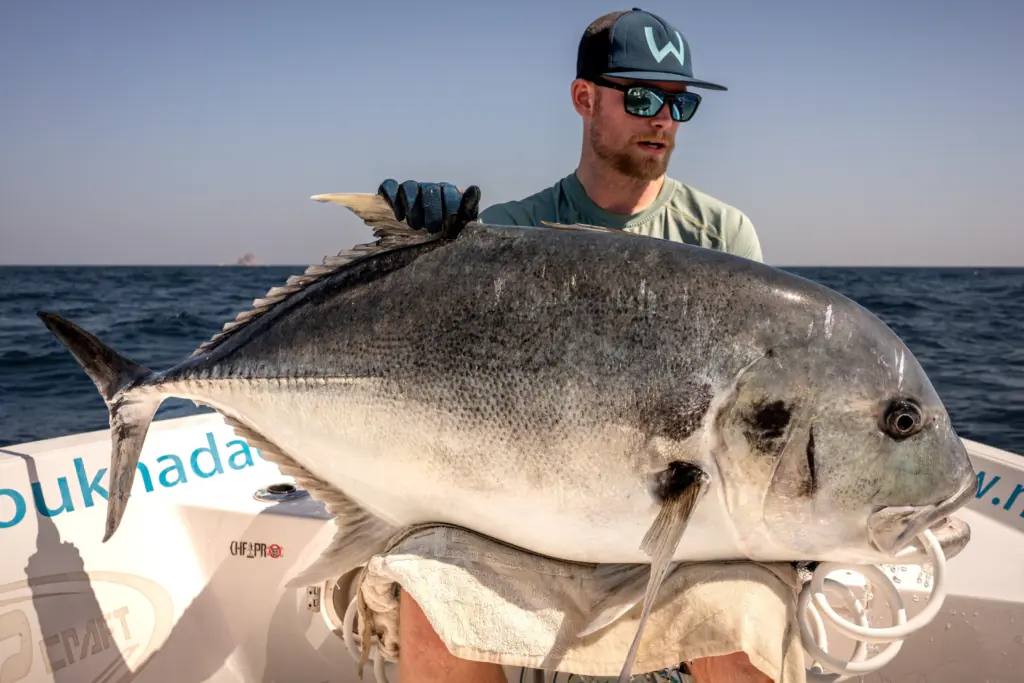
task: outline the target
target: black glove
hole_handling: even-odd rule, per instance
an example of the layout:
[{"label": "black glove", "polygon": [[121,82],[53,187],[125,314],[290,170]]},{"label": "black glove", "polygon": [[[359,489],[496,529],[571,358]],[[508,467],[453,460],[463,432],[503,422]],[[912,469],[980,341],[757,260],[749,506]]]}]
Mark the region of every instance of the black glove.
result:
[{"label": "black glove", "polygon": [[381,183],[378,192],[388,203],[394,212],[397,219],[405,222],[414,229],[425,229],[429,233],[436,233],[457,223],[463,225],[470,220],[476,220],[479,200],[479,188],[471,186],[464,195],[451,183],[420,182],[409,180],[400,184],[394,179],[390,178]]}]

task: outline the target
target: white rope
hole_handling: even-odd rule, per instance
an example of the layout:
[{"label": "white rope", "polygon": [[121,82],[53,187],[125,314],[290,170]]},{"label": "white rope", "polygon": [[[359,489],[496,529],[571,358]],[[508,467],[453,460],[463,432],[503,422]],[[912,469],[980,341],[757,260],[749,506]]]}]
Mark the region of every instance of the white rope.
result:
[{"label": "white rope", "polygon": [[[357,610],[357,601],[355,597],[350,602],[342,621],[342,637],[347,649],[357,664],[361,661],[360,649],[355,642],[354,627],[358,615]],[[374,642],[370,647],[369,658],[373,660],[373,670],[376,683],[389,683],[384,668],[386,661]]]},{"label": "white rope", "polygon": [[[807,683],[834,683],[876,671],[890,663],[899,652],[905,639],[926,626],[938,615],[946,596],[946,560],[938,542],[930,531],[926,530],[919,537],[934,568],[934,582],[927,606],[913,619],[908,622],[902,599],[894,584],[878,567],[841,563],[822,563],[815,570],[810,581],[804,585],[799,596],[797,613],[803,647],[813,657],[813,662],[832,674],[825,674],[810,668],[807,672]],[[870,627],[864,606],[848,586],[826,577],[836,571],[857,572],[883,593],[890,610],[893,626],[882,628]],[[839,632],[857,642],[850,660],[842,660],[828,653],[827,635],[821,613],[825,615]],[[355,640],[354,627],[357,617],[356,599],[352,598],[342,621],[342,636],[347,650],[356,662],[360,661],[360,649]],[[824,593],[825,583],[839,591],[858,623],[853,623],[840,616],[829,604]],[[386,661],[374,642],[370,651],[376,683],[389,683],[384,668]],[[873,657],[867,659],[867,643],[888,643],[887,647]]]},{"label": "white rope", "polygon": [[[913,619],[908,621],[902,598],[892,581],[877,567],[839,563],[823,563],[816,568],[811,579],[802,589],[798,601],[798,618],[803,646],[817,664],[833,675],[826,675],[808,668],[808,683],[833,683],[876,671],[890,663],[899,652],[905,639],[926,626],[938,615],[946,596],[946,560],[939,543],[928,529],[917,537],[922,541],[934,569],[934,582],[927,606]],[[869,627],[864,607],[855,597],[849,587],[829,579],[829,584],[846,591],[844,597],[859,623],[855,624],[841,617],[828,603],[824,594],[824,584],[829,573],[844,571],[858,572],[876,588],[882,592],[890,610],[893,626],[882,628]],[[828,653],[824,625],[819,611],[825,615],[839,632],[858,642],[854,652],[849,660],[842,660]],[[867,643],[888,643],[887,647],[873,657],[866,659]],[[807,621],[808,614],[814,623],[814,636]]]}]

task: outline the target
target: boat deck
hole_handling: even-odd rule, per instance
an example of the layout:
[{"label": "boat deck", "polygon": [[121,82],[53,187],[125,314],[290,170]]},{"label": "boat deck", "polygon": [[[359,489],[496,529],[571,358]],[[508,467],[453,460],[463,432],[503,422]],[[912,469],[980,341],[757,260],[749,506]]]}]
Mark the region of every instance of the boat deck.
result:
[{"label": "boat deck", "polygon": [[[311,562],[334,530],[320,504],[272,486],[290,481],[213,414],[154,421],[147,438],[127,515],[114,538],[102,544],[110,439],[106,430],[0,448],[0,679],[5,683],[64,681],[123,681],[145,661],[140,680],[233,683],[276,681],[357,683],[356,667],[337,626],[351,598],[345,583],[285,590],[283,581]],[[1024,458],[965,439],[979,477],[979,496],[960,514],[972,527],[972,542],[948,564],[948,595],[940,613],[926,628],[907,639],[893,663],[860,679],[874,683],[1020,683],[1024,678]],[[887,566],[911,618],[928,603],[929,573],[916,566]],[[853,643],[830,629],[829,651],[848,658]],[[865,588],[856,575],[835,576],[864,596]],[[508,670],[509,681],[518,681],[521,671]],[[389,664],[384,670],[392,681],[397,679]]]}]

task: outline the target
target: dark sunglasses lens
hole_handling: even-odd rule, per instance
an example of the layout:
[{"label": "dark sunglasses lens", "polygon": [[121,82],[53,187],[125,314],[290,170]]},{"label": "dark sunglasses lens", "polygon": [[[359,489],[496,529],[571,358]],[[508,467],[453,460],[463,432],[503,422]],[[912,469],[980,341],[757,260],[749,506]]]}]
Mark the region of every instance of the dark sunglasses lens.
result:
[{"label": "dark sunglasses lens", "polygon": [[[644,86],[636,86],[628,89],[625,94],[624,101],[626,111],[634,115],[642,117],[652,117],[658,114],[665,103],[665,96],[658,91]],[[672,118],[676,121],[683,122],[690,120],[695,113],[700,103],[699,95],[687,92],[670,96],[670,110]]]},{"label": "dark sunglasses lens", "polygon": [[624,99],[625,107],[627,112],[634,115],[644,117],[653,117],[659,112],[665,101],[655,92],[645,87],[632,87],[626,91]]},{"label": "dark sunglasses lens", "polygon": [[682,93],[676,97],[671,108],[672,117],[677,121],[682,122],[688,121],[693,117],[700,102],[700,98],[696,94],[690,93]]}]

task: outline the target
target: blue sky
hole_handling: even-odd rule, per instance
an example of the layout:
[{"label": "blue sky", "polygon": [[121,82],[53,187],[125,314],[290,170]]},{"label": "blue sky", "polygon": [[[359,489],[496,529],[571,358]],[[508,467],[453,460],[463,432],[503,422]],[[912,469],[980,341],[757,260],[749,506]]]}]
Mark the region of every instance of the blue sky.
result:
[{"label": "blue sky", "polygon": [[[481,185],[484,204],[518,198],[551,184],[576,167],[581,125],[568,99],[579,35],[590,21],[606,11],[630,6],[601,1],[526,1],[485,8],[483,2],[245,2],[230,0],[151,2],[11,0],[0,4],[0,264],[168,264],[229,262],[248,251],[267,263],[307,264],[369,237],[368,230],[341,208],[308,200],[319,192],[373,191],[386,176]],[[690,2],[649,1],[641,5],[673,22],[689,39],[697,76],[729,85],[729,93],[708,92],[696,118],[681,128],[669,174],[745,210],[758,230],[766,261],[776,265],[1023,265],[1024,153],[1023,3],[1013,0],[918,0],[842,2],[729,0]]]}]

